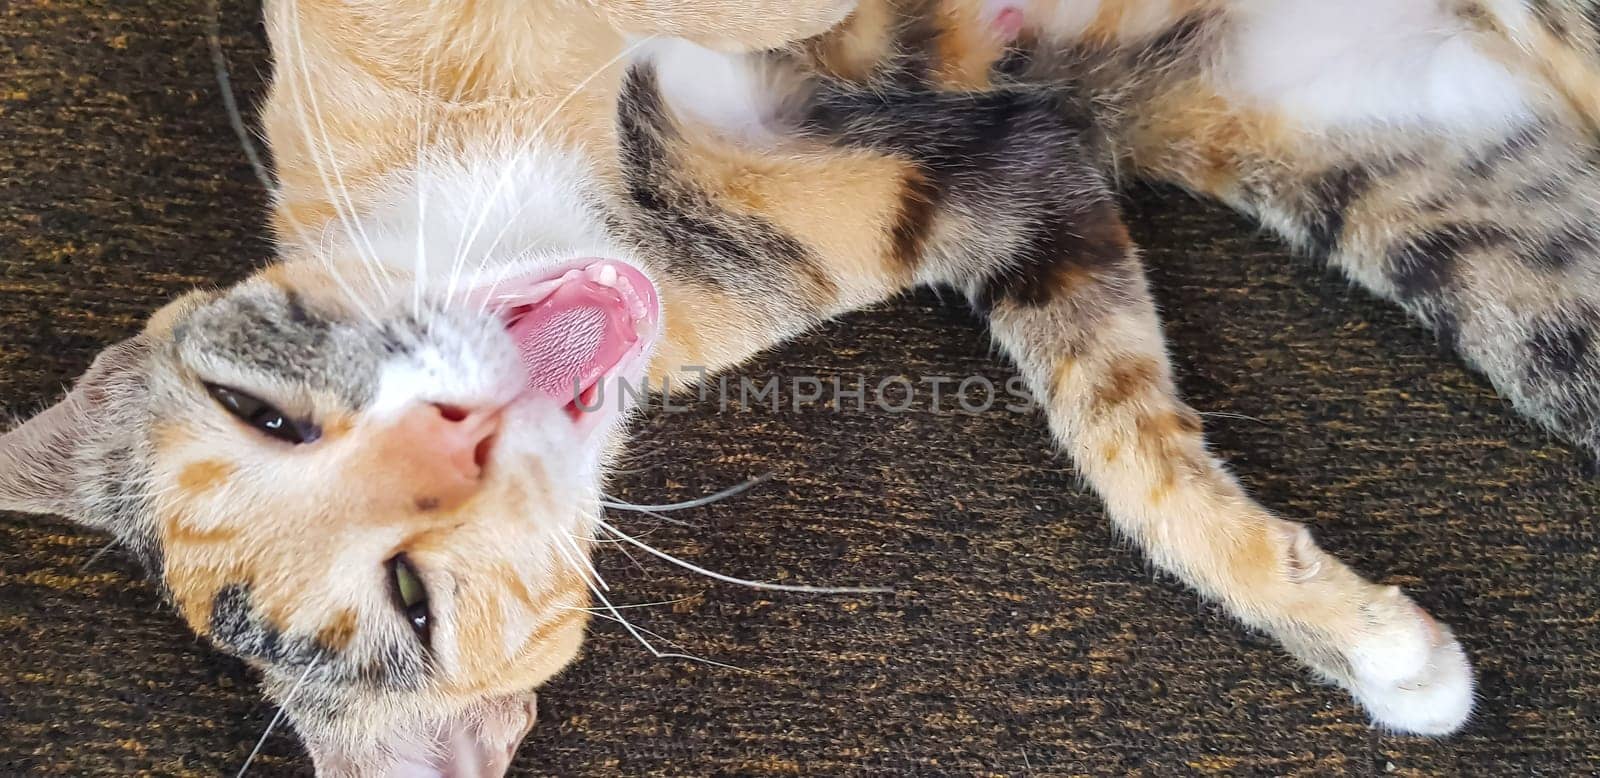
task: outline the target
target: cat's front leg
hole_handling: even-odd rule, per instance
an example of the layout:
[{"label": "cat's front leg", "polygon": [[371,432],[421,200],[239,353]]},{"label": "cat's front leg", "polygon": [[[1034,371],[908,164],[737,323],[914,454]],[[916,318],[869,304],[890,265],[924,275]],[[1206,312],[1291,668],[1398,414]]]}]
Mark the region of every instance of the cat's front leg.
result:
[{"label": "cat's front leg", "polygon": [[1200,417],[1177,397],[1155,310],[1137,258],[1114,205],[1108,200],[1060,224],[1045,224],[1044,233],[1073,237],[1032,245],[1027,259],[968,284],[969,295],[987,309],[995,336],[1019,363],[1046,412],[1052,430],[1106,506],[1115,525],[1134,539],[1157,565],[1223,605],[1242,622],[1269,633],[1300,660],[1350,691],[1382,727],[1434,736],[1454,731],[1465,722],[1473,706],[1473,678],[1466,656],[1449,629],[1426,614],[1396,587],[1371,583],[1319,547],[1306,527],[1277,517],[1250,498],[1223,465],[1206,451]]},{"label": "cat's front leg", "polygon": [[858,0],[589,0],[620,29],[636,35],[655,35],[684,38],[709,47],[726,50],[756,50],[777,48],[789,43],[822,34],[842,22],[856,7]]}]

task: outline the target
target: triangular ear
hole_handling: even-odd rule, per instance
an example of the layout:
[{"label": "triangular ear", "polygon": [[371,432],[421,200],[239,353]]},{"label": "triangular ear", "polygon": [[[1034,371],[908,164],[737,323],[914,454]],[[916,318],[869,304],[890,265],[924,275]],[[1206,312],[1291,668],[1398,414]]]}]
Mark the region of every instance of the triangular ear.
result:
[{"label": "triangular ear", "polygon": [[136,400],[146,389],[141,368],[149,351],[148,339],[143,334],[104,349],[70,392],[59,402],[0,437],[0,510],[56,514],[78,519],[74,494],[80,481],[78,471],[79,453],[85,445],[102,440],[115,431],[115,412],[121,404]]}]

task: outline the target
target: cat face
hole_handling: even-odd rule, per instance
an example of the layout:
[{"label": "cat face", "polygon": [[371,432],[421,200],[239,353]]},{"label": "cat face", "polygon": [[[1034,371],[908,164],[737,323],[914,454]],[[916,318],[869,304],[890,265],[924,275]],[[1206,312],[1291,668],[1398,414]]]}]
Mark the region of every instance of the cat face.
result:
[{"label": "cat face", "polygon": [[160,311],[143,333],[104,352],[66,400],[3,438],[0,450],[0,508],[61,513],[114,533],[142,557],[191,628],[262,670],[267,693],[284,706],[323,773],[382,774],[386,769],[504,764],[532,722],[533,690],[576,655],[590,604],[588,546],[605,468],[631,397],[610,387],[641,377],[657,332],[659,303],[643,272],[619,259],[581,259],[511,267],[462,291],[416,284],[407,273],[357,262],[290,261],[221,293],[193,293]]}]

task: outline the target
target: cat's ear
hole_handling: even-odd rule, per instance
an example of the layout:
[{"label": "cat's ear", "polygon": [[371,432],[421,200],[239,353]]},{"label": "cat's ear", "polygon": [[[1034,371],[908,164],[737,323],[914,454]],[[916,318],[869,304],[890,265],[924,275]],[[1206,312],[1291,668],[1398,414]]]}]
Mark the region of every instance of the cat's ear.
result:
[{"label": "cat's ear", "polygon": [[104,349],[63,399],[0,437],[0,510],[56,514],[83,520],[75,495],[83,476],[80,471],[84,447],[101,445],[124,430],[118,430],[119,409],[124,403],[137,402],[146,390],[143,367],[150,350],[149,339],[143,334]]}]

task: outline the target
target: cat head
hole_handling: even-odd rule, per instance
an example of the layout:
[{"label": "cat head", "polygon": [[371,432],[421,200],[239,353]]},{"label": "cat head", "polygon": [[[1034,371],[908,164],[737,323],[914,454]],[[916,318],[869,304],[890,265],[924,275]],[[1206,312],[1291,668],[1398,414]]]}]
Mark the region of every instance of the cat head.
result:
[{"label": "cat head", "polygon": [[502,770],[533,720],[533,690],[576,656],[590,606],[589,543],[606,468],[633,396],[613,388],[640,379],[659,328],[655,287],[636,266],[616,259],[571,259],[515,265],[460,292],[416,283],[404,272],[360,262],[288,261],[221,292],[193,292],[156,313],[143,332],[104,351],[65,398],[0,439],[0,509],[59,514],[113,534],[142,561],[192,629],[261,670],[265,691],[284,708],[324,775],[375,775],[470,764]]}]

